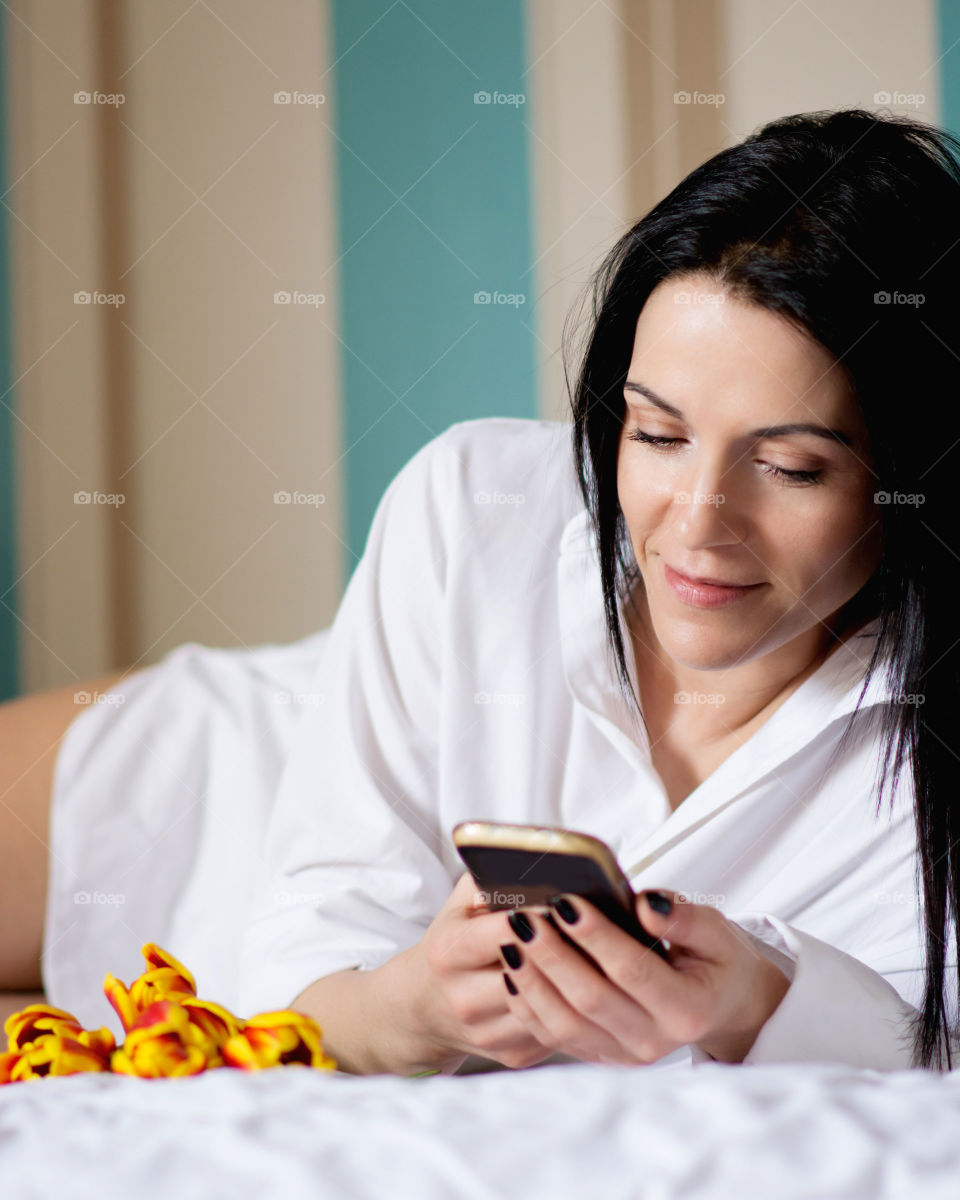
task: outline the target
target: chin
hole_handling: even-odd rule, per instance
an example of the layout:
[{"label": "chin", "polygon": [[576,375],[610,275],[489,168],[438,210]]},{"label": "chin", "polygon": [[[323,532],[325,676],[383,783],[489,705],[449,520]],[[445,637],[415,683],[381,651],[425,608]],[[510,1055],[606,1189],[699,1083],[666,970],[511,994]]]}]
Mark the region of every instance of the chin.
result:
[{"label": "chin", "polygon": [[668,621],[662,629],[655,627],[659,644],[675,663],[700,671],[718,671],[741,665],[763,653],[761,644],[757,643],[755,630],[731,630],[726,637],[721,629],[705,629],[695,616],[687,621]]}]

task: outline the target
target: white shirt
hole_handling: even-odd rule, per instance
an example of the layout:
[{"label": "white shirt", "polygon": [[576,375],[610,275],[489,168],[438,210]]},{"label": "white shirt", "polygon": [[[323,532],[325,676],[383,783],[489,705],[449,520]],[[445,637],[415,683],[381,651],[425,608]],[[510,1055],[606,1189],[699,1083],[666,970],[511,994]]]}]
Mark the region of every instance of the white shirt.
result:
[{"label": "white shirt", "polygon": [[[594,834],[608,843],[636,888],[663,886],[718,908],[793,980],[781,1004],[763,1027],[745,1062],[821,1060],[882,1069],[909,1067],[913,1059],[904,1021],[922,999],[922,940],[916,884],[911,779],[902,776],[893,812],[876,815],[877,717],[893,693],[876,678],[861,705],[852,747],[830,768],[827,763],[859,694],[877,622],[837,648],[758,730],[672,812],[644,736],[635,740],[608,652],[595,542],[575,479],[569,423],[496,418],[459,422],[418,451],[390,484],[376,512],[362,558],[343,596],[314,685],[321,700],[301,716],[270,819],[264,869],[240,961],[240,1012],[286,1007],[314,980],[347,967],[374,968],[420,939],[464,869],[449,833],[463,819],[557,825]],[[710,1060],[692,1047],[693,1063]]]}]

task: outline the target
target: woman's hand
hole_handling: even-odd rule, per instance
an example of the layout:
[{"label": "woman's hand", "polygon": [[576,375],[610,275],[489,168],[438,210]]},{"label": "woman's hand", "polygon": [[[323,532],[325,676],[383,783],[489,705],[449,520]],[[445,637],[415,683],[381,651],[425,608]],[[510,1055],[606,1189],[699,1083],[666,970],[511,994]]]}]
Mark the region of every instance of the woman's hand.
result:
[{"label": "woman's hand", "polygon": [[[567,895],[551,910],[520,909],[508,925],[508,914],[491,914],[503,922],[504,941],[510,939],[521,957],[521,965],[508,972],[518,992],[506,998],[512,1015],[544,1046],[588,1061],[630,1064],[651,1063],[687,1044],[694,1044],[718,1061],[741,1062],[791,984],[781,970],[756,950],[744,933],[713,907],[689,903],[677,892],[650,893],[667,897],[671,908],[666,914],[653,908],[644,892],[636,900],[637,917],[650,934],[669,941],[669,963],[631,937],[583,898]],[[607,979],[559,936],[558,928],[577,941],[601,966]],[[533,930],[527,942],[519,934]]]},{"label": "woman's hand", "polygon": [[419,942],[370,973],[376,980],[377,992],[388,1005],[399,1041],[407,1048],[400,1052],[418,1067],[431,1066],[450,1073],[470,1054],[480,1055],[511,1067],[528,1067],[549,1058],[553,1051],[543,1045],[525,1023],[509,1009],[500,945],[514,938],[504,911],[490,912],[470,873],[465,871]]}]

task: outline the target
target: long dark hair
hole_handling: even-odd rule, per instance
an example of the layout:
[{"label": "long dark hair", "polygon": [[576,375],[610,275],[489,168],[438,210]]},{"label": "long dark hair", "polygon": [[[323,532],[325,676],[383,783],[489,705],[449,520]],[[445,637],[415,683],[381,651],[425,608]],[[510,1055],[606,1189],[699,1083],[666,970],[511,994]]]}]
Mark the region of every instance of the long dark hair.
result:
[{"label": "long dark hair", "polygon": [[[917,893],[923,900],[925,935],[925,995],[912,1029],[914,1066],[952,1068],[950,1015],[943,999],[947,925],[960,952],[960,756],[952,749],[960,707],[960,661],[956,615],[960,586],[960,555],[954,548],[958,509],[954,482],[960,443],[960,138],[918,120],[849,109],[798,114],[773,121],[693,170],[614,245],[589,283],[590,320],[574,385],[568,368],[569,321],[564,333],[564,365],[571,398],[576,469],[598,549],[608,639],[621,689],[635,716],[643,715],[628,672],[618,606],[641,581],[617,495],[617,453],[625,412],[623,392],[639,314],[654,286],[671,276],[705,275],[738,298],[778,314],[820,343],[840,363],[861,407],[873,456],[877,491],[923,495],[923,503],[877,503],[882,539],[881,564],[850,604],[850,612],[880,617],[878,634],[858,703],[876,671],[887,671],[901,697],[922,697],[922,702],[883,704],[880,733],[883,746],[878,805],[892,773],[891,798],[907,761],[912,775],[918,848]],[[854,712],[840,745],[853,729]]]}]

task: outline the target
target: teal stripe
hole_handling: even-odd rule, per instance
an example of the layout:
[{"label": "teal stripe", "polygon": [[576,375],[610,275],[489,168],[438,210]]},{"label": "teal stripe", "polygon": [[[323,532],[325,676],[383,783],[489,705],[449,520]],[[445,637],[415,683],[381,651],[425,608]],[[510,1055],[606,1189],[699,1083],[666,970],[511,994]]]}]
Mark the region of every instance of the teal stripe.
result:
[{"label": "teal stripe", "polygon": [[[342,358],[346,507],[345,579],[349,577],[364,546],[374,510],[388,483],[422,445],[457,421],[486,416],[535,417],[537,410],[533,299],[528,273],[532,265],[531,196],[527,129],[529,105],[501,100],[524,92],[526,63],[524,4],[515,0],[486,0],[481,4],[452,4],[447,0],[332,0],[334,67],[331,75],[334,104],[320,114],[335,121]],[[475,103],[475,93],[490,93],[491,104]],[[476,303],[475,293],[490,293],[491,304]]]},{"label": "teal stripe", "polygon": [[[20,690],[20,673],[17,601],[16,507],[16,483],[14,453],[14,423],[11,408],[15,401],[12,391],[10,280],[7,209],[0,205],[0,396],[3,400],[0,404],[0,701],[18,695]],[[5,29],[6,11],[0,9],[0,196],[5,196],[7,185],[7,113]]]},{"label": "teal stripe", "polygon": [[938,0],[939,43],[941,56],[939,63],[941,110],[941,124],[960,137],[960,2],[956,0]]}]

